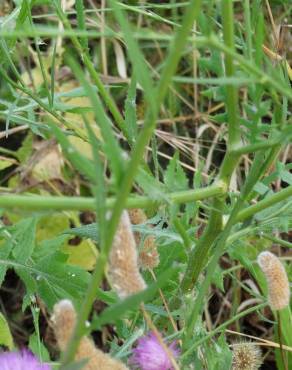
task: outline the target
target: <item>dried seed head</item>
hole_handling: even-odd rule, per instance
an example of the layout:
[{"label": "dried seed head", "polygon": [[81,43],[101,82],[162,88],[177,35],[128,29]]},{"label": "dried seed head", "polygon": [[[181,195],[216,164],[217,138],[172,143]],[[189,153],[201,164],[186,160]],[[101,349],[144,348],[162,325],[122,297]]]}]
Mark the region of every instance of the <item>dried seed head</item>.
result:
[{"label": "dried seed head", "polygon": [[[53,315],[51,319],[52,324],[58,346],[61,351],[65,350],[75,326],[77,314],[70,300],[62,300],[54,306]],[[95,347],[93,342],[87,337],[82,337],[75,355],[75,361],[79,361],[86,358],[88,361],[82,369],[85,370],[94,370],[98,369],[109,370],[127,370],[128,368],[122,363],[112,358]]]},{"label": "dried seed head", "polygon": [[[150,235],[145,238],[142,247],[139,252],[139,264],[142,269],[153,269],[159,265],[159,256],[154,236]],[[147,222],[147,218],[143,210],[139,209],[130,209],[129,212],[130,220],[133,225],[141,224]],[[141,242],[141,236],[139,232],[135,232],[134,235],[137,246],[139,246]]]},{"label": "dried seed head", "polygon": [[125,298],[130,295],[137,293],[145,289],[146,285],[139,271],[136,245],[128,213],[123,211],[117,231],[114,238],[109,260],[109,277],[113,287],[119,296],[121,298]]},{"label": "dried seed head", "polygon": [[271,253],[266,251],[259,254],[258,259],[258,263],[264,274],[266,278],[268,286],[268,298],[270,306],[274,310],[279,310],[284,308],[289,305],[290,295],[289,283],[287,275],[284,267],[280,261],[275,255]]},{"label": "dried seed head", "polygon": [[241,342],[233,344],[232,357],[232,370],[257,370],[261,366],[262,362],[261,352],[258,346],[250,342]]}]

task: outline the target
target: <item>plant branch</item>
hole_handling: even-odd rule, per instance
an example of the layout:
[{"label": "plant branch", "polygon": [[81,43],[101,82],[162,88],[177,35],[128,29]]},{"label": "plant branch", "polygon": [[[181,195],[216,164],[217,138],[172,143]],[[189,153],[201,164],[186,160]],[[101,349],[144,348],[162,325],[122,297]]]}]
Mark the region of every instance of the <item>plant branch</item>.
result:
[{"label": "plant branch", "polygon": [[[61,197],[52,196],[18,195],[11,194],[7,195],[0,195],[0,207],[12,209],[39,210],[96,210],[96,202],[94,197],[73,197],[59,196]],[[125,208],[146,208],[166,203],[172,203],[177,204],[191,202],[205,199],[223,194],[224,189],[218,185],[213,185],[200,189],[183,191],[170,193],[165,195],[166,198],[152,199],[146,196],[135,196],[129,197],[125,203]],[[106,203],[106,207],[111,210],[116,202],[116,198],[107,198]]]},{"label": "plant branch", "polygon": [[[208,224],[202,236],[198,242],[195,249],[190,253],[186,271],[183,277],[180,288],[184,292],[188,292],[197,280],[207,261],[210,248],[222,229],[222,218],[225,201],[225,197],[218,197],[213,199],[212,209]],[[241,145],[239,120],[238,117],[238,92],[236,87],[232,85],[226,85],[226,104],[228,116],[228,139],[227,152],[225,156],[219,172],[218,181],[224,184],[227,193],[232,174],[236,167],[240,157],[239,154],[232,153],[232,150],[238,149]],[[232,0],[223,0],[222,5],[223,29],[225,45],[230,50],[235,50],[234,40],[233,13],[233,5]],[[235,73],[235,69],[234,65],[233,56],[225,54],[225,68],[227,77],[233,77]]]}]

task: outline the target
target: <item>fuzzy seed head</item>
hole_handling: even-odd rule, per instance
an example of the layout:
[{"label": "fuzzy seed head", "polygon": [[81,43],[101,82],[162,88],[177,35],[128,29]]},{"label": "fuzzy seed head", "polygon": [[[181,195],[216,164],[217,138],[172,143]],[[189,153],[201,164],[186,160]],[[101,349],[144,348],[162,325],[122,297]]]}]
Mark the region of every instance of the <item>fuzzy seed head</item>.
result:
[{"label": "fuzzy seed head", "polygon": [[113,241],[113,243],[110,254],[109,263],[109,277],[113,287],[121,299],[125,298],[131,295],[139,292],[145,289],[146,287],[144,280],[139,271],[137,250],[134,236],[131,227],[129,216],[127,212],[123,211],[117,231]]},{"label": "fuzzy seed head", "polygon": [[233,344],[232,366],[232,370],[255,370],[259,369],[262,363],[261,351],[260,351],[259,347],[254,344],[250,342],[242,342]]},{"label": "fuzzy seed head", "polygon": [[[153,269],[159,265],[159,256],[154,236],[149,234],[145,239],[142,247],[139,253],[139,264],[142,269]],[[136,225],[146,223],[147,219],[146,215],[142,209],[130,209],[129,212],[130,220],[133,225]],[[141,236],[139,232],[134,232],[135,241],[137,246],[140,246],[141,240]]]},{"label": "fuzzy seed head", "polygon": [[[53,315],[51,319],[52,325],[59,349],[63,352],[66,348],[76,324],[77,314],[70,300],[62,300],[54,306]],[[122,363],[112,358],[95,347],[94,343],[87,337],[82,337],[75,355],[75,361],[79,361],[87,358],[87,362],[82,369],[85,370],[94,370],[98,369],[109,370],[127,370],[128,368]]]},{"label": "fuzzy seed head", "polygon": [[281,310],[289,305],[290,297],[289,281],[284,267],[278,258],[273,254],[267,251],[266,251],[259,254],[258,259],[258,263],[264,274],[266,278],[268,287],[268,300],[270,305],[273,310]]}]

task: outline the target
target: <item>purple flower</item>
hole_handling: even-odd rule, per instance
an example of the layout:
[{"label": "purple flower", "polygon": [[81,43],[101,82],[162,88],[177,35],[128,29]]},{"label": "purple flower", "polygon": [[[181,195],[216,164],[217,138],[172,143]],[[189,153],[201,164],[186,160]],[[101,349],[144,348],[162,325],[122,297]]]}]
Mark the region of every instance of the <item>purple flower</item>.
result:
[{"label": "purple flower", "polygon": [[27,350],[24,350],[19,352],[6,352],[0,353],[0,369],[3,370],[51,370],[50,366],[46,364],[41,364],[35,356]]},{"label": "purple flower", "polygon": [[[135,349],[133,349],[133,354],[130,360],[130,364],[139,369],[144,370],[173,370],[173,367],[168,355],[159,342],[154,334],[155,333],[150,332],[147,336],[140,338],[137,345]],[[176,341],[167,346],[175,358],[177,358],[180,352],[177,346]]]}]

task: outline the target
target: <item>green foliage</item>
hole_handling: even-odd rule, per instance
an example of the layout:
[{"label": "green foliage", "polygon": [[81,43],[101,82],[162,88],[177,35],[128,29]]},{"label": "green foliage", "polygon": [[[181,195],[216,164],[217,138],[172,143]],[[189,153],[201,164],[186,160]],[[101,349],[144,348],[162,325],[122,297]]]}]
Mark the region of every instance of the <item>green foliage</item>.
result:
[{"label": "green foliage", "polygon": [[0,345],[4,346],[11,350],[14,347],[13,340],[8,323],[7,322],[7,321],[1,312],[0,313]]},{"label": "green foliage", "polygon": [[[6,270],[13,269],[26,287],[21,310],[31,308],[34,332],[29,338],[29,349],[48,362],[50,357],[41,337],[39,302],[50,312],[54,304],[63,297],[73,300],[80,314],[73,337],[61,360],[63,370],[81,369],[83,364],[72,361],[95,299],[103,302],[107,307],[92,319],[90,329],[101,329],[105,325],[114,325],[115,335],[110,344],[112,351],[122,358],[127,357],[134,342],[147,328],[140,307],[143,302],[155,325],[168,337],[174,337],[182,341],[182,352],[178,360],[180,368],[213,369],[230,369],[231,352],[228,346],[229,335],[225,330],[232,323],[243,336],[249,319],[242,325],[240,319],[252,314],[265,322],[274,322],[275,340],[291,347],[291,313],[289,307],[278,315],[260,311],[266,305],[267,285],[255,260],[260,252],[278,246],[290,278],[291,272],[284,248],[290,248],[292,178],[288,147],[291,137],[289,109],[292,96],[290,85],[291,72],[288,42],[275,39],[273,23],[281,26],[292,8],[288,1],[266,2],[245,0],[169,2],[107,1],[105,9],[92,9],[88,1],[76,0],[73,5],[58,1],[37,0],[33,1],[15,1],[10,14],[3,16],[0,7],[0,106],[1,134],[9,129],[9,137],[0,136],[5,144],[1,150],[1,174],[0,283],[6,285]],[[142,271],[148,286],[146,290],[121,301],[106,283],[108,257],[122,211],[127,208],[145,208],[148,216],[156,216],[131,228],[143,242],[153,235],[161,261],[154,271]],[[61,169],[57,177],[43,178],[31,175],[31,168],[44,158],[38,144],[54,139],[60,148]],[[0,315],[0,343],[12,349],[13,341],[6,318]],[[228,298],[231,308],[218,318],[208,303],[210,295],[222,306]],[[96,218],[91,217],[88,225],[82,225],[83,214],[66,212],[72,208],[81,212],[94,208]],[[260,305],[241,310],[249,299],[257,299]],[[278,369],[284,368],[281,351],[275,351]],[[123,64],[126,76],[119,76],[119,62]],[[121,51],[114,54],[113,43],[119,43]],[[247,278],[256,283],[259,291],[247,283]],[[53,213],[53,207],[63,210],[62,214]],[[282,326],[282,337],[277,332],[279,322]],[[268,4],[272,11],[273,22],[267,8]],[[50,213],[32,213],[36,209]],[[75,236],[71,246],[68,240]]]},{"label": "green foliage", "polygon": [[13,268],[23,281],[26,287],[26,298],[33,297],[36,293],[44,302],[51,309],[56,302],[61,299],[70,297],[73,301],[80,302],[82,299],[84,290],[89,282],[89,275],[81,268],[67,264],[66,263],[68,256],[60,252],[60,247],[64,242],[64,238],[59,238],[42,241],[36,249],[35,237],[36,231],[36,218],[28,218],[21,221],[9,228],[7,228],[8,238],[4,244],[0,248],[1,258],[0,262],[1,268],[1,280],[3,281],[6,272],[8,268]]}]

